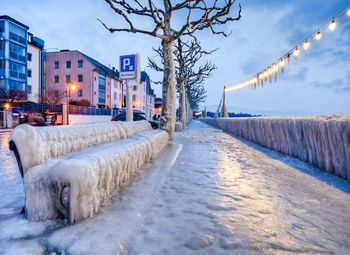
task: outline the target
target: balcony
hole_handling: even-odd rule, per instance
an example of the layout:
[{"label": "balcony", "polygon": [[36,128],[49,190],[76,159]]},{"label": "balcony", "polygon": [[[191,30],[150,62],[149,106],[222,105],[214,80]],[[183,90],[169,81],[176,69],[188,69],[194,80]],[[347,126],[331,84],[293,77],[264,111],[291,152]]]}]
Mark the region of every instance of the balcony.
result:
[{"label": "balcony", "polygon": [[23,44],[26,44],[26,42],[25,38],[22,37],[14,33],[10,32],[9,35],[10,39]]},{"label": "balcony", "polygon": [[10,51],[10,57],[14,59],[18,60],[22,62],[26,62],[26,60],[27,60],[25,56],[20,55],[15,52]]}]

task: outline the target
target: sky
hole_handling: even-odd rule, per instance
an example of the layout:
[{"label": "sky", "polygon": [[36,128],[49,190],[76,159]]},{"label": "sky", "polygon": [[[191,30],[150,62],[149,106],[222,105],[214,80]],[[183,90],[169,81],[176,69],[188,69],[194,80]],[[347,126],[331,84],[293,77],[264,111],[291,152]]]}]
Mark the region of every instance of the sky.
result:
[{"label": "sky", "polygon": [[[239,2],[242,7],[242,18],[238,21],[222,26],[222,31],[232,34],[228,37],[214,35],[209,31],[199,32],[197,36],[203,47],[208,50],[220,48],[212,55],[202,61],[210,61],[219,67],[206,82],[207,100],[201,105],[213,110],[219,103],[224,88],[242,82],[269,66],[316,30],[340,11],[350,5],[350,0],[237,0],[231,12],[231,16],[237,16]],[[327,113],[337,113],[350,112],[350,17],[347,16],[340,20],[334,32],[325,31],[320,41],[310,41],[310,49],[306,52],[302,51],[297,61],[292,60],[285,70],[284,74],[279,75],[277,81],[255,90],[247,88],[226,93],[226,104],[246,112],[250,110],[259,111],[281,112],[290,114]],[[8,15],[29,26],[29,31],[45,41],[45,48],[49,50],[65,49],[78,50],[108,66],[119,68],[119,55],[139,53],[141,57],[141,69],[146,71],[154,81],[161,80],[163,75],[147,68],[147,57],[155,58],[156,54],[151,50],[160,46],[161,40],[145,35],[125,33],[111,33],[103,28],[98,18],[111,27],[126,27],[126,25],[103,0],[1,0],[0,15]],[[152,28],[152,23],[146,19],[132,19],[139,28]],[[182,24],[184,17],[182,12],[171,20],[176,27]],[[161,97],[161,85],[153,85],[157,96]]]}]

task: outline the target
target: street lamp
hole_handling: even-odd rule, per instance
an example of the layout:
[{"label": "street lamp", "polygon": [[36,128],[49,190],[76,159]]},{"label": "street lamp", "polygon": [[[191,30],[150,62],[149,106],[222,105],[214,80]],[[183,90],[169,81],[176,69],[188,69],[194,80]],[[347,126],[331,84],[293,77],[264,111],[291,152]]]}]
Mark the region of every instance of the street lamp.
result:
[{"label": "street lamp", "polygon": [[67,83],[67,125],[69,125],[69,97],[70,91],[74,91],[76,88],[77,87],[75,83],[73,82],[69,83]]}]

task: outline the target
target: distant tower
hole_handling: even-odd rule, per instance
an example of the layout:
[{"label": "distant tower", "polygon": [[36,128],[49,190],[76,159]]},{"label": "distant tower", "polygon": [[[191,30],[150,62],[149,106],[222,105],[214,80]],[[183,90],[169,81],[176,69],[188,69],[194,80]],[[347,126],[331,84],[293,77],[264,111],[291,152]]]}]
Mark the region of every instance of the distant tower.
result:
[{"label": "distant tower", "polygon": [[226,108],[225,97],[225,88],[224,86],[223,98],[222,107],[220,117],[228,117],[228,113]]},{"label": "distant tower", "polygon": [[204,111],[203,117],[207,117],[207,113],[206,108],[205,106]]}]

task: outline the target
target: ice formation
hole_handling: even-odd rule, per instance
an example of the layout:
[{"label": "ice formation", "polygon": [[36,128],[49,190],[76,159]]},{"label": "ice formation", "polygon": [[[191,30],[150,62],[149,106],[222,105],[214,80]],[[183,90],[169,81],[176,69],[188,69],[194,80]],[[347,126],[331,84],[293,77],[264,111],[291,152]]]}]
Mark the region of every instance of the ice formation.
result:
[{"label": "ice formation", "polygon": [[233,134],[244,138],[268,148],[300,159],[310,163],[317,167],[346,179],[350,180],[350,114],[334,114],[330,115],[302,116],[270,117],[238,118],[204,118],[201,120],[218,127]]},{"label": "ice formation", "polygon": [[[37,221],[59,218],[68,218],[72,222],[91,216],[97,212],[102,202],[125,181],[135,175],[142,165],[158,155],[166,147],[168,140],[168,136],[166,132],[159,130],[151,130],[150,124],[146,121],[120,123],[114,122],[75,126],[35,128],[25,125],[18,126],[11,135],[10,140],[14,140],[19,151],[25,172],[24,177],[24,186],[26,197],[26,212],[29,219]],[[60,193],[64,186],[69,187],[70,204],[69,209],[64,208],[60,201]]]}]

